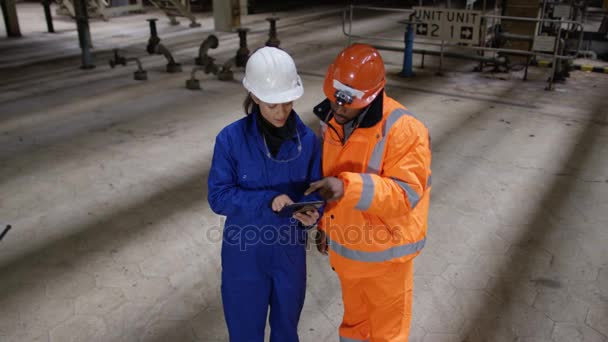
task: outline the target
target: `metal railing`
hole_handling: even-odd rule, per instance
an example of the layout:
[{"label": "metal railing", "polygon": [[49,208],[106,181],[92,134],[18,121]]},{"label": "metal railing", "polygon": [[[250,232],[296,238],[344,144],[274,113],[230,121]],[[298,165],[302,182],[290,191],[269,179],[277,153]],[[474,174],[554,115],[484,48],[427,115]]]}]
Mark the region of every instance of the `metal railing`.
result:
[{"label": "metal railing", "polygon": [[[483,34],[487,31],[487,24],[488,20],[492,20],[494,24],[499,23],[503,20],[542,23],[551,23],[558,24],[559,28],[552,53],[547,53],[533,50],[531,45],[530,50],[524,50],[504,48],[496,48],[484,46],[486,43],[485,34],[480,37],[480,41],[478,45],[467,45],[447,43],[442,39],[440,43],[436,42],[415,40],[415,44],[434,46],[440,46],[440,68],[441,68],[443,56],[443,51],[445,47],[451,47],[477,51],[483,55],[484,52],[491,52],[496,55],[500,53],[507,54],[513,54],[531,57],[540,57],[552,60],[552,74],[548,81],[548,89],[553,89],[553,85],[556,66],[558,61],[565,61],[575,59],[579,52],[582,44],[582,39],[580,39],[576,48],[576,53],[573,55],[562,54],[565,49],[565,44],[561,44],[562,35],[564,30],[563,25],[569,26],[571,30],[578,28],[583,32],[583,24],[577,21],[522,17],[505,16],[482,13],[481,18],[482,27],[486,28],[482,30]],[[399,23],[415,25],[424,21],[419,21],[414,18],[415,11],[410,9],[349,5],[343,12],[342,29],[343,33],[348,39],[349,46],[355,39],[372,40],[377,41],[379,40],[404,43],[403,39],[383,37],[359,35],[353,34],[353,19],[355,10],[379,11],[397,13],[404,13],[408,15],[408,19],[399,21]],[[474,56],[469,55],[474,60],[479,60],[478,56]],[[379,46],[379,48],[385,48],[391,50],[395,49],[391,47],[385,47]],[[526,78],[529,62],[529,57],[526,66]],[[466,58],[466,54],[460,57]]]}]

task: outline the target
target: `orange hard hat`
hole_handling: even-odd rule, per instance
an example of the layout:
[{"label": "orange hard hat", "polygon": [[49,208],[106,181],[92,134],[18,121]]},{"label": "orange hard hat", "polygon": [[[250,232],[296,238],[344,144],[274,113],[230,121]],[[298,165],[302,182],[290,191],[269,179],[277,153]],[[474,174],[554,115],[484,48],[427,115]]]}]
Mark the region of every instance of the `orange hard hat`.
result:
[{"label": "orange hard hat", "polygon": [[345,49],[338,55],[333,63],[329,66],[324,83],[324,92],[328,99],[331,101],[348,108],[361,108],[365,107],[371,103],[385,86],[386,81],[384,63],[378,51],[371,46],[364,44],[353,44]]}]

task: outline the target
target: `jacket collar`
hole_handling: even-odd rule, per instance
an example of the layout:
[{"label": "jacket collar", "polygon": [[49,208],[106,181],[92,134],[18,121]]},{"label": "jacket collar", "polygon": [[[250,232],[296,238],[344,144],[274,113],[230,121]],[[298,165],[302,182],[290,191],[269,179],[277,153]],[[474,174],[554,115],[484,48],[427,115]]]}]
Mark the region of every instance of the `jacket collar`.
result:
[{"label": "jacket collar", "polygon": [[[262,135],[259,125],[261,124],[258,121],[257,115],[255,112],[247,115],[248,125],[248,133],[258,138],[260,143],[263,144]],[[301,139],[308,134],[307,126],[302,122],[298,114],[293,110],[289,114],[294,116],[296,124],[295,123],[297,132],[300,136]],[[296,139],[295,133],[292,138],[287,140]]]},{"label": "jacket collar", "polygon": [[[384,90],[382,90],[370,105],[368,111],[361,121],[358,127],[363,128],[367,128],[372,127],[382,121],[383,115],[383,110]],[[326,97],[326,99],[313,108],[313,112],[321,121],[328,122],[333,118],[333,113],[331,110],[330,102]]]}]

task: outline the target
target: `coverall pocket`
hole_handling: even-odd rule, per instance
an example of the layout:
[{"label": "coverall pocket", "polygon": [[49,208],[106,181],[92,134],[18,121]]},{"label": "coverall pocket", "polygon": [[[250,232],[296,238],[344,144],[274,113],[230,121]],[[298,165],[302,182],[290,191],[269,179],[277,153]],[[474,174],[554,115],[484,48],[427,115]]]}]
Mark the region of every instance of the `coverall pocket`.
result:
[{"label": "coverall pocket", "polygon": [[264,179],[263,181],[264,174],[263,170],[263,166],[250,162],[240,163],[238,169],[238,183],[242,188],[249,189],[258,189],[263,187]]}]

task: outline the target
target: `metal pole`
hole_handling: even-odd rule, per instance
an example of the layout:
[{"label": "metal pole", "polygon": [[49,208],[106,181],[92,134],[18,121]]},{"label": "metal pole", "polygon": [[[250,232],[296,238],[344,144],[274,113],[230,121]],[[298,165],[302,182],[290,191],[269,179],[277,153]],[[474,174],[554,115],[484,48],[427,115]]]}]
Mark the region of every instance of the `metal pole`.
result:
[{"label": "metal pole", "polygon": [[443,76],[443,72],[442,69],[443,65],[444,49],[444,41],[442,40],[441,39],[440,57],[439,66],[439,70],[436,75]]},{"label": "metal pole", "polygon": [[547,88],[547,90],[552,90],[554,89],[553,85],[555,74],[556,69],[556,65],[559,42],[561,38],[561,33],[562,31],[561,24],[560,24],[557,37],[554,48],[554,52],[552,62],[552,71],[551,75],[548,80],[549,84]]},{"label": "metal pole", "polygon": [[75,7],[77,28],[78,30],[79,41],[82,52],[81,56],[82,62],[81,69],[91,69],[95,67],[90,49],[90,33],[89,29],[88,20],[87,9],[85,0],[76,0],[74,3]]},{"label": "metal pole", "polygon": [[[479,45],[480,47],[485,46],[487,33],[487,21],[483,16],[480,20],[481,34]],[[482,5],[482,14],[486,14],[487,8],[487,0],[483,0]],[[484,63],[480,61],[479,70],[481,72],[483,72],[484,67]],[[478,51],[478,54],[483,57],[484,55],[485,57],[485,53],[482,49],[481,51]],[[496,3],[499,0],[495,0]]]},{"label": "metal pole", "polygon": [[350,6],[350,14],[349,31],[349,38],[348,43],[349,47],[351,45],[351,41],[350,36],[352,35],[352,31],[353,15],[354,8],[352,4]]},{"label": "metal pole", "polygon": [[156,21],[159,20],[155,18],[147,19],[148,23],[149,21],[150,36],[146,49],[149,54],[155,54],[157,45],[160,43],[160,39],[158,36],[156,26]]},{"label": "metal pole", "polygon": [[[479,47],[481,47],[485,46],[487,30],[487,24],[486,19],[482,17],[480,21],[481,35],[479,43]],[[479,68],[479,72],[483,72],[484,68],[484,64],[483,61],[480,61]],[[477,52],[480,56],[484,57],[486,53],[482,50],[478,50]],[[484,8],[484,12],[482,13],[485,13],[485,8],[486,4],[484,0],[483,4]]]},{"label": "metal pole", "polygon": [[239,48],[236,55],[235,65],[238,67],[245,67],[249,57],[250,51],[247,46],[247,32],[250,30],[247,28],[238,28],[237,30],[239,37]]},{"label": "metal pole", "polygon": [[47,26],[48,32],[50,33],[54,33],[53,19],[52,18],[50,4],[51,6],[51,1],[49,0],[43,0],[42,3],[44,10]]},{"label": "metal pole", "polygon": [[275,47],[279,47],[280,45],[280,41],[277,37],[276,22],[280,19],[276,17],[270,17],[265,20],[269,21],[270,25],[269,34],[269,38],[265,44],[266,46]]},{"label": "metal pole", "polygon": [[3,15],[6,28],[7,36],[10,37],[21,37],[21,35],[17,13],[16,9],[16,5],[14,0],[0,0],[0,6],[2,10]]},{"label": "metal pole", "polygon": [[[540,18],[541,20],[545,19],[545,15],[546,11],[547,0],[543,0],[543,5]],[[538,35],[540,35],[542,31],[544,26],[543,22],[540,22],[539,24],[539,28],[537,32]]]},{"label": "metal pole", "polygon": [[400,75],[404,77],[411,77],[415,75],[412,70],[413,64],[413,53],[414,35],[414,31],[412,23],[408,23],[406,26],[406,30],[404,38],[405,38],[405,45],[403,61],[403,67]]},{"label": "metal pole", "polygon": [[[579,36],[579,41],[577,47],[577,55],[580,50],[581,50],[583,42],[584,30],[582,27]],[[582,16],[581,20],[580,22],[583,26],[586,20],[587,10],[586,2],[583,3]],[[571,18],[575,21],[576,21],[576,18]]]}]

